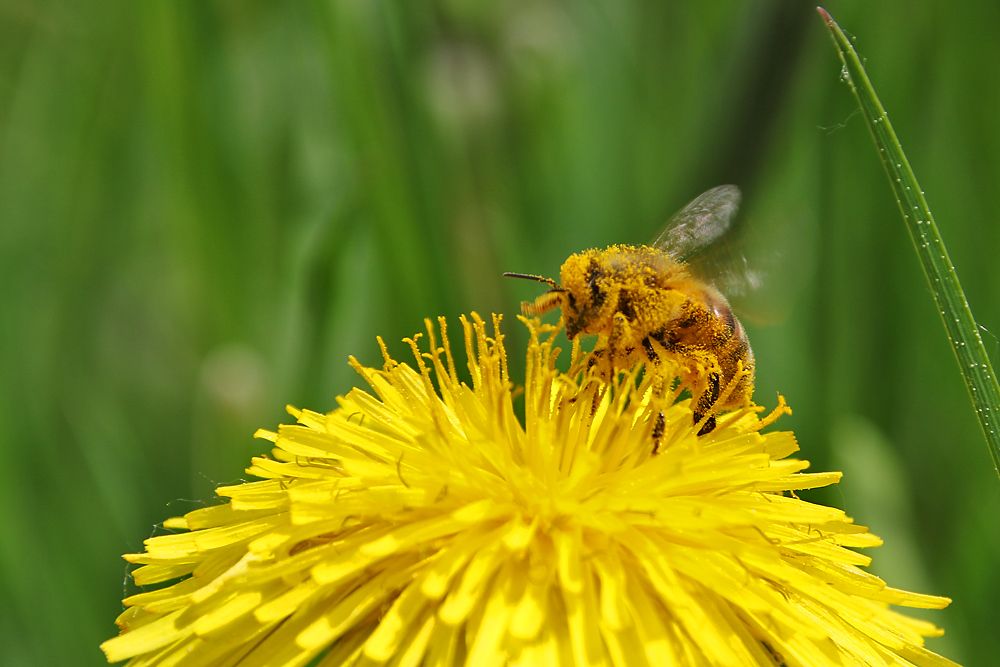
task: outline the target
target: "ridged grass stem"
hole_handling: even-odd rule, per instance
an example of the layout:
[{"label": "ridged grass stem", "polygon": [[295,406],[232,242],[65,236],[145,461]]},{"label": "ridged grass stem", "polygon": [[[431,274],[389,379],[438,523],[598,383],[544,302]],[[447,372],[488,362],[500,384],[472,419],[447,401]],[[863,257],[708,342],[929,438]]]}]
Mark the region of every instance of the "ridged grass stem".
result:
[{"label": "ridged grass stem", "polygon": [[829,29],[843,64],[842,76],[857,98],[874,140],[916,250],[959,365],[987,443],[995,468],[1000,476],[1000,388],[983,344],[977,325],[925,198],[886,113],[860,60],[850,41],[838,25],[823,8],[817,8]]}]

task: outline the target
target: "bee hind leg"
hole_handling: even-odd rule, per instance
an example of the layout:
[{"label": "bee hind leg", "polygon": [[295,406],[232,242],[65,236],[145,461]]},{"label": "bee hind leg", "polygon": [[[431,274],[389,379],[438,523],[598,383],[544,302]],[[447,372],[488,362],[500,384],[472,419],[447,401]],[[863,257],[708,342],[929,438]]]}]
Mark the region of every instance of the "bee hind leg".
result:
[{"label": "bee hind leg", "polygon": [[710,433],[716,426],[716,418],[714,414],[709,415],[707,419],[704,417],[712,411],[719,397],[721,389],[721,379],[719,373],[713,372],[708,375],[708,385],[704,391],[698,399],[693,415],[694,423],[697,424],[704,419],[704,422],[697,435],[704,435]]},{"label": "bee hind leg", "polygon": [[708,434],[714,430],[716,426],[716,419],[715,415],[711,415],[705,422],[698,432],[699,436]]}]

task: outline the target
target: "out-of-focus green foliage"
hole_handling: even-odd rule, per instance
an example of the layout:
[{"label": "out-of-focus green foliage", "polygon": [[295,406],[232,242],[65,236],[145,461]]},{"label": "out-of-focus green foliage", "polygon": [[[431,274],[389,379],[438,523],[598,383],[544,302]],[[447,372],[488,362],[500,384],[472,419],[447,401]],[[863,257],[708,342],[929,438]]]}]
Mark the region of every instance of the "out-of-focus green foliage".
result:
[{"label": "out-of-focus green foliage", "polygon": [[[503,311],[512,348],[523,344],[516,304],[538,293],[539,285],[501,279],[503,270],[556,275],[564,257],[588,246],[649,241],[669,214],[710,186],[732,182],[744,189],[744,212],[755,226],[782,230],[769,327],[747,323],[758,361],[757,401],[773,407],[779,389],[796,411],[778,424],[795,430],[813,469],[847,468],[843,489],[826,498],[899,546],[870,553],[890,584],[955,598],[952,608],[929,616],[949,633],[931,647],[966,664],[1000,664],[1000,640],[992,623],[1000,590],[1000,497],[972,410],[879,161],[813,4],[796,2],[448,1],[425,3],[343,0],[310,3],[27,0],[0,4],[0,589],[0,652],[4,665],[97,665],[128,582],[121,552],[139,550],[158,522],[209,501],[215,484],[232,481],[266,444],[249,436],[282,421],[285,402],[324,411],[356,382],[345,357],[379,364],[376,333],[402,358],[401,337],[422,330],[424,316]],[[855,42],[925,190],[977,318],[986,328],[1000,329],[1000,281],[994,268],[1000,247],[1000,164],[998,4],[842,1],[826,5]]]}]

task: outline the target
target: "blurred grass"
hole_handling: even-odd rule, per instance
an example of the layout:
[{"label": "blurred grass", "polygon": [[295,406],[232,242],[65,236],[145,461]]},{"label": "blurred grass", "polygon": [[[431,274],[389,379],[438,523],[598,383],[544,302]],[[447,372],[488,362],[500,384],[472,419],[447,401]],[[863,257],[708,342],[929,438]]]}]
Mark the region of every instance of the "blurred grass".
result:
[{"label": "blurred grass", "polygon": [[[796,411],[782,426],[794,429],[814,469],[830,468],[843,453],[876,480],[826,496],[878,533],[901,531],[877,486],[908,513],[903,555],[871,553],[892,585],[894,563],[955,604],[931,617],[949,633],[930,646],[970,665],[1000,663],[1000,642],[991,621],[1000,590],[997,486],[960,378],[866,129],[837,75],[839,64],[811,2],[437,2],[73,2],[0,3],[0,455],[0,638],[4,665],[103,664],[96,644],[111,635],[126,577],[121,552],[138,550],[160,521],[210,498],[215,484],[237,479],[250,456],[266,448],[250,434],[283,420],[285,402],[324,411],[355,382],[346,355],[378,364],[377,333],[402,357],[401,337],[422,330],[424,316],[503,311],[514,350],[524,341],[513,314],[538,286],[499,278],[504,269],[555,275],[567,254],[598,244],[648,241],[671,212],[710,186],[735,181],[745,192],[745,212],[757,224],[790,228],[782,249],[794,269],[783,322],[749,330],[758,360],[758,401],[771,406],[780,390]],[[993,269],[1000,244],[1000,124],[1000,61],[993,34],[1000,8],[987,2],[947,8],[929,0],[877,4],[846,0],[825,5],[856,42],[927,194],[975,312],[986,328],[1000,329],[1000,284]]]}]

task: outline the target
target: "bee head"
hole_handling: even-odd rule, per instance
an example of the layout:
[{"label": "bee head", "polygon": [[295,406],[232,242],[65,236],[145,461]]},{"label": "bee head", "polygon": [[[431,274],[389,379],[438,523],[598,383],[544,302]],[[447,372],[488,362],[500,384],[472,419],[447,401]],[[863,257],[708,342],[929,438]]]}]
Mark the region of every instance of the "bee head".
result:
[{"label": "bee head", "polygon": [[573,339],[580,333],[598,333],[606,328],[604,320],[614,312],[613,281],[608,280],[609,269],[602,263],[600,251],[591,251],[573,255],[564,263],[561,269],[562,288],[565,292],[565,298],[562,306],[567,338]]},{"label": "bee head", "polygon": [[604,318],[614,311],[613,298],[609,298],[613,281],[607,280],[608,270],[601,262],[597,250],[573,255],[561,267],[561,285],[551,279],[529,274],[505,273],[504,276],[533,280],[549,284],[551,288],[532,302],[522,303],[522,313],[528,316],[539,316],[557,307],[561,309],[567,337],[571,340],[581,333],[596,333],[604,329]]}]

